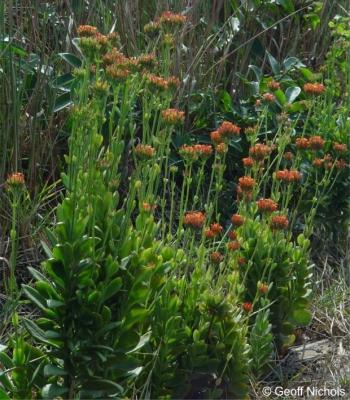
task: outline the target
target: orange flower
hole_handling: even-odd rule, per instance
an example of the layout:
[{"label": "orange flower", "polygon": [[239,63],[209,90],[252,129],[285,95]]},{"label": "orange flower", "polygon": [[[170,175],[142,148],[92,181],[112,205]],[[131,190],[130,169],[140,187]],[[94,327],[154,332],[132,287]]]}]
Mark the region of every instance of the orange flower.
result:
[{"label": "orange flower", "polygon": [[183,25],[187,21],[187,17],[183,15],[171,12],[172,11],[166,11],[161,14],[161,16],[155,21],[157,22],[161,25],[166,26],[171,26],[169,27],[175,26],[179,26]]},{"label": "orange flower", "polygon": [[306,138],[297,138],[296,141],[296,147],[299,149],[308,149],[309,147],[309,140]]},{"label": "orange flower", "polygon": [[271,153],[271,148],[268,146],[264,144],[258,143],[250,148],[249,151],[250,156],[255,160],[260,161],[264,159],[266,157]]},{"label": "orange flower", "polygon": [[213,142],[217,144],[222,142],[222,138],[220,133],[216,130],[217,131],[214,131],[210,133],[210,137],[212,141]]},{"label": "orange flower", "polygon": [[228,121],[224,121],[218,129],[217,132],[222,136],[220,137],[225,137],[236,136],[240,134],[240,132],[241,128],[234,124]]},{"label": "orange flower", "polygon": [[223,255],[219,252],[213,252],[213,254],[212,252],[210,256],[211,262],[213,262],[215,264],[219,264],[222,260],[223,259]]},{"label": "orange flower", "polygon": [[272,90],[276,90],[280,89],[280,83],[274,80],[273,80],[269,82],[267,86]]},{"label": "orange flower", "polygon": [[142,205],[142,209],[147,212],[150,212],[155,210],[156,206],[157,205],[152,205],[146,202],[143,202]]},{"label": "orange flower", "polygon": [[231,221],[233,226],[238,227],[243,225],[244,223],[244,217],[238,214],[235,214],[231,216]]},{"label": "orange flower", "polygon": [[163,119],[167,125],[178,125],[183,123],[185,118],[185,114],[183,111],[179,111],[178,109],[171,108],[169,109],[163,110],[161,114]]},{"label": "orange flower", "polygon": [[7,179],[6,182],[8,186],[13,187],[19,187],[24,185],[25,183],[25,181],[24,174],[20,172],[15,172],[11,174],[10,174]]},{"label": "orange flower", "polygon": [[344,159],[340,159],[335,162],[335,167],[338,169],[343,169],[347,167],[347,164],[345,160]]},{"label": "orange flower", "polygon": [[261,105],[261,100],[259,99],[257,99],[255,103],[256,108],[257,107],[260,107]]},{"label": "orange flower", "polygon": [[153,74],[147,73],[145,76],[146,81],[152,88],[160,90],[167,90],[168,88],[168,84],[167,80],[162,77],[157,76]]},{"label": "orange flower", "polygon": [[333,145],[333,148],[335,152],[340,153],[345,153],[347,150],[347,145],[345,144],[343,144],[335,142]]},{"label": "orange flower", "polygon": [[246,302],[242,304],[242,307],[244,311],[248,313],[252,311],[253,309],[253,304],[250,302]]},{"label": "orange flower", "polygon": [[274,201],[271,199],[261,199],[257,201],[257,203],[259,211],[264,212],[272,212],[277,211],[278,207],[278,204]]},{"label": "orange flower", "polygon": [[223,227],[218,223],[215,223],[211,224],[210,228],[212,232],[214,232],[215,235],[222,233],[223,229]]},{"label": "orange flower", "polygon": [[294,156],[295,155],[291,152],[285,152],[283,156],[285,160],[289,161],[293,160]]},{"label": "orange flower", "polygon": [[255,180],[252,178],[248,176],[244,176],[240,178],[239,179],[239,185],[244,192],[251,192],[255,184]]},{"label": "orange flower", "polygon": [[260,293],[265,294],[267,294],[269,290],[269,286],[265,283],[259,282],[257,286]]},{"label": "orange flower", "polygon": [[144,54],[138,57],[137,60],[137,64],[142,68],[150,68],[154,67],[157,63],[156,59],[156,55],[153,53],[149,53],[151,54]]},{"label": "orange flower", "polygon": [[276,172],[276,179],[279,180],[290,183],[299,181],[301,178],[301,173],[298,171],[294,170],[290,170],[284,169],[286,170],[281,170]]},{"label": "orange flower", "polygon": [[135,153],[139,159],[148,159],[152,158],[155,154],[155,149],[151,146],[142,144],[138,144],[135,148]]},{"label": "orange flower", "polygon": [[122,68],[115,64],[111,65],[106,67],[106,74],[111,78],[115,80],[124,80],[130,75],[130,71],[127,69]]},{"label": "orange flower", "polygon": [[180,80],[176,77],[174,76],[170,76],[166,81],[167,87],[172,90],[173,90],[177,89],[180,85]]},{"label": "orange flower", "polygon": [[237,232],[233,231],[229,231],[228,236],[231,240],[236,240],[237,238]]},{"label": "orange flower", "polygon": [[287,217],[283,215],[276,215],[271,218],[271,222],[270,225],[272,229],[277,230],[283,230],[288,228],[288,226],[289,222]]},{"label": "orange flower", "polygon": [[197,229],[201,229],[204,224],[205,220],[205,216],[202,212],[196,211],[191,211],[193,212],[188,212],[184,217],[184,224],[192,228]]},{"label": "orange flower", "polygon": [[240,243],[237,241],[231,241],[229,242],[228,243],[228,249],[231,251],[235,251],[239,249],[240,247]]},{"label": "orange flower", "polygon": [[305,83],[303,89],[304,87],[304,91],[309,94],[316,95],[322,94],[325,90],[325,86],[323,84],[319,83]]},{"label": "orange flower", "polygon": [[263,100],[267,102],[274,102],[276,98],[275,97],[272,93],[264,93],[262,96]]},{"label": "orange flower", "polygon": [[205,158],[210,157],[213,151],[212,147],[213,146],[209,145],[196,144],[191,146],[187,145],[183,145],[180,149],[180,154],[186,159],[190,161],[195,161],[199,159],[197,158]]},{"label": "orange flower", "polygon": [[212,230],[208,228],[208,229],[205,230],[204,235],[206,238],[211,239],[215,237],[216,235]]},{"label": "orange flower", "polygon": [[321,150],[324,146],[325,141],[319,136],[312,136],[311,138],[310,136],[309,142],[310,148],[313,150]]},{"label": "orange flower", "polygon": [[77,32],[79,37],[94,37],[98,32],[97,28],[93,26],[87,25],[82,25],[77,28]]},{"label": "orange flower", "polygon": [[242,159],[242,160],[244,167],[249,168],[250,168],[254,165],[254,161],[253,158],[249,157],[245,158]]},{"label": "orange flower", "polygon": [[315,158],[317,159],[314,159],[312,163],[314,167],[319,168],[321,168],[323,166],[324,160],[319,158]]}]

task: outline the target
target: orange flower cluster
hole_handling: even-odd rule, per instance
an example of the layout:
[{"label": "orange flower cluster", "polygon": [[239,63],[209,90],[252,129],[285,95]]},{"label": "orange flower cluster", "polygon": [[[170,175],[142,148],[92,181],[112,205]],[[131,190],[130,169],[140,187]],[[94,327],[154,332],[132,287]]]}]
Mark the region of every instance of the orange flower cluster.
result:
[{"label": "orange flower cluster", "polygon": [[271,148],[267,145],[260,143],[258,143],[250,148],[249,150],[249,154],[254,160],[259,161],[260,161],[267,157],[271,152]]},{"label": "orange flower cluster", "polygon": [[296,141],[296,145],[297,149],[304,150],[304,149],[308,149],[309,147],[309,140],[306,138],[297,138]]},{"label": "orange flower cluster", "polygon": [[147,212],[151,212],[155,210],[156,209],[156,205],[152,205],[146,202],[143,202],[142,205],[142,209]]},{"label": "orange flower cluster", "polygon": [[187,19],[187,17],[183,15],[169,11],[164,11],[159,18],[157,18],[155,22],[161,24],[159,25],[168,26],[180,26],[186,23]]},{"label": "orange flower cluster", "polygon": [[16,187],[22,186],[26,183],[25,182],[24,174],[20,172],[15,172],[11,174],[7,177],[6,183],[9,185],[7,186]]},{"label": "orange flower cluster", "polygon": [[204,233],[206,238],[213,238],[223,232],[223,227],[218,223],[214,223],[212,224],[211,224],[210,228],[206,229]]},{"label": "orange flower cluster", "polygon": [[335,142],[333,145],[333,150],[337,153],[343,153],[347,152],[347,145],[345,144],[343,144]]},{"label": "orange flower cluster", "polygon": [[278,207],[278,204],[274,201],[271,199],[259,199],[257,202],[258,210],[262,212],[272,212],[277,211]]},{"label": "orange flower cluster", "polygon": [[319,168],[321,168],[323,166],[324,162],[324,160],[319,158],[315,158],[317,159],[314,159],[312,163],[314,167]]},{"label": "orange flower cluster", "polygon": [[244,176],[240,178],[239,179],[239,185],[243,192],[251,192],[255,184],[255,180],[252,178],[248,176]]},{"label": "orange flower cluster", "polygon": [[263,100],[267,102],[274,102],[276,98],[272,93],[264,93],[262,96]]},{"label": "orange flower cluster", "polygon": [[227,145],[224,143],[220,143],[215,145],[215,148],[218,154],[225,154],[228,149]]},{"label": "orange flower cluster", "polygon": [[235,251],[239,249],[240,247],[240,243],[236,240],[228,242],[228,249],[231,251]]},{"label": "orange flower cluster", "polygon": [[309,94],[318,95],[322,94],[325,90],[325,86],[323,84],[319,83],[305,83],[303,89],[304,87],[304,91]]},{"label": "orange flower cluster", "polygon": [[313,136],[309,138],[309,147],[313,150],[319,150],[323,149],[325,142],[326,141],[319,136]]},{"label": "orange flower cluster", "polygon": [[180,84],[180,83],[179,79],[173,76],[166,78],[160,77],[156,75],[152,74],[145,74],[145,77],[146,81],[149,85],[155,89],[161,90],[176,89]]},{"label": "orange flower cluster", "polygon": [[86,25],[82,25],[77,28],[77,33],[79,37],[94,37],[98,32],[97,28],[94,26]]},{"label": "orange flower cluster", "polygon": [[242,160],[244,167],[249,168],[253,167],[254,163],[254,162],[253,158],[249,157],[245,158],[242,159]]},{"label": "orange flower cluster", "polygon": [[217,131],[222,138],[224,138],[232,136],[238,136],[240,133],[241,128],[238,126],[228,121],[223,121]]},{"label": "orange flower cluster", "polygon": [[195,229],[199,229],[203,227],[205,220],[205,215],[201,212],[197,211],[193,211],[185,214],[184,219],[184,223],[185,225]]},{"label": "orange flower cluster", "polygon": [[231,222],[233,226],[238,227],[243,225],[244,223],[244,217],[238,214],[235,214],[231,216]]},{"label": "orange flower cluster", "polygon": [[139,144],[135,147],[135,151],[134,149],[136,156],[140,159],[148,159],[152,158],[155,154],[155,149],[151,146],[149,145]]},{"label": "orange flower cluster", "polygon": [[215,264],[219,264],[222,260],[223,259],[223,255],[219,252],[212,252],[210,256],[211,262]]},{"label": "orange flower cluster", "polygon": [[276,179],[279,180],[290,183],[299,181],[301,178],[301,174],[299,171],[295,170],[290,170],[284,169],[286,170],[281,170],[276,172]]},{"label": "orange flower cluster", "polygon": [[269,290],[269,286],[265,283],[259,282],[257,286],[260,293],[265,294],[267,294]]},{"label": "orange flower cluster", "polygon": [[273,80],[268,83],[268,87],[272,90],[276,90],[280,89],[280,83],[274,80]]},{"label": "orange flower cluster", "polygon": [[338,169],[342,169],[346,168],[348,164],[346,162],[344,159],[340,159],[335,162],[335,167]]},{"label": "orange flower cluster", "polygon": [[213,149],[211,145],[196,144],[191,146],[184,144],[180,149],[180,153],[182,157],[190,161],[195,161],[201,158],[206,158],[210,157],[213,151]]},{"label": "orange flower cluster", "polygon": [[233,231],[229,231],[228,236],[231,240],[236,240],[237,238],[237,232],[232,230]]},{"label": "orange flower cluster", "polygon": [[164,121],[167,125],[178,125],[183,123],[185,118],[185,114],[184,112],[174,108],[168,108],[170,109],[163,110],[161,114]]},{"label": "orange flower cluster", "polygon": [[210,137],[213,143],[218,144],[220,144],[222,142],[222,138],[219,132],[216,130],[217,131],[213,131],[210,133]]},{"label": "orange flower cluster", "polygon": [[243,303],[242,307],[244,311],[248,313],[252,311],[253,309],[253,304],[250,302],[246,302],[244,303]]},{"label": "orange flower cluster", "polygon": [[289,222],[287,217],[283,215],[274,215],[276,216],[272,216],[270,224],[271,228],[275,230],[283,230],[288,228],[288,226]]},{"label": "orange flower cluster", "polygon": [[116,64],[111,65],[107,66],[106,71],[107,77],[108,75],[111,79],[119,81],[120,80],[125,80],[130,75],[130,71],[128,69],[122,68]]}]

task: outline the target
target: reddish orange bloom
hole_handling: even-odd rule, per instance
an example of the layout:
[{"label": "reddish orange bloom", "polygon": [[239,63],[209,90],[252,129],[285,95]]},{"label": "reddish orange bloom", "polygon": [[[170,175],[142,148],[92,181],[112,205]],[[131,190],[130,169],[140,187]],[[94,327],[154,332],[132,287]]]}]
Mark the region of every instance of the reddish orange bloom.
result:
[{"label": "reddish orange bloom", "polygon": [[240,132],[241,128],[234,124],[228,121],[224,121],[218,129],[218,133],[222,136],[220,137],[225,137],[236,136],[240,134]]},{"label": "reddish orange bloom", "polygon": [[157,205],[152,205],[146,202],[143,202],[142,205],[142,209],[147,212],[150,212],[155,210],[156,206]]},{"label": "reddish orange bloom", "polygon": [[216,130],[217,131],[214,131],[210,133],[210,137],[213,142],[217,144],[222,142],[222,138],[220,133]]},{"label": "reddish orange bloom", "polygon": [[210,227],[211,231],[215,233],[216,235],[222,233],[223,229],[223,227],[218,223],[212,223]]},{"label": "reddish orange bloom", "polygon": [[271,218],[271,222],[270,225],[272,229],[277,230],[283,230],[288,228],[288,226],[289,222],[287,217],[283,215],[276,215]]},{"label": "reddish orange bloom", "polygon": [[284,169],[286,170],[281,170],[276,172],[276,179],[279,180],[290,183],[299,181],[301,178],[301,173],[298,171],[294,170],[290,170]]},{"label": "reddish orange bloom", "polygon": [[116,48],[113,48],[103,56],[103,61],[105,65],[113,65],[111,64],[125,65],[127,62],[127,57]]},{"label": "reddish orange bloom", "polygon": [[15,172],[11,174],[10,174],[7,179],[6,182],[8,186],[15,187],[23,186],[25,183],[25,181],[24,174],[20,172]]},{"label": "reddish orange bloom", "polygon": [[184,112],[177,109],[171,108],[169,109],[163,110],[161,114],[163,119],[167,125],[178,125],[183,123],[185,118],[185,114]]},{"label": "reddish orange bloom", "polygon": [[231,221],[233,226],[238,227],[242,226],[244,223],[244,217],[238,214],[235,214],[231,216]]},{"label": "reddish orange bloom", "polygon": [[247,264],[247,260],[243,257],[239,257],[238,256],[237,261],[240,266],[245,266]]},{"label": "reddish orange bloom", "polygon": [[156,59],[156,55],[153,53],[149,53],[151,54],[144,54],[138,57],[137,60],[137,64],[142,68],[150,68],[154,67],[157,63]]},{"label": "reddish orange bloom", "polygon": [[269,286],[265,283],[259,282],[257,286],[258,286],[258,288],[259,292],[263,294],[267,294],[269,290]]},{"label": "reddish orange bloom", "polygon": [[273,80],[268,83],[268,87],[272,90],[276,90],[280,89],[280,83],[274,80]]},{"label": "reddish orange bloom", "polygon": [[325,86],[323,84],[319,83],[305,83],[303,89],[304,87],[304,91],[309,94],[316,95],[322,94],[325,90]]},{"label": "reddish orange bloom", "polygon": [[203,227],[205,220],[205,215],[201,212],[197,211],[193,211],[185,214],[184,219],[184,224],[190,227],[195,229],[199,229]]},{"label": "reddish orange bloom", "polygon": [[235,251],[239,249],[240,247],[240,243],[237,241],[231,241],[229,242],[228,243],[228,249],[231,251]]},{"label": "reddish orange bloom", "polygon": [[115,64],[111,65],[106,67],[106,74],[111,78],[115,80],[125,80],[130,75],[130,71],[127,69],[122,68]]},{"label": "reddish orange bloom", "polygon": [[98,32],[97,28],[94,26],[86,25],[82,25],[77,28],[77,32],[79,37],[94,37]]},{"label": "reddish orange bloom", "polygon": [[223,259],[223,255],[219,252],[215,252],[211,253],[210,257],[211,261],[215,264],[219,264],[222,260]]},{"label": "reddish orange bloom", "polygon": [[252,311],[253,309],[253,304],[250,302],[246,302],[244,303],[243,303],[242,307],[244,311],[248,313]]},{"label": "reddish orange bloom", "polygon": [[166,11],[161,14],[161,16],[155,21],[157,22],[161,25],[173,27],[171,26],[179,26],[183,25],[187,21],[187,17],[183,15],[171,12],[172,11]]},{"label": "reddish orange bloom", "polygon": [[244,176],[240,178],[239,179],[239,185],[244,192],[251,192],[255,184],[255,180],[252,178],[248,176]]},{"label": "reddish orange bloom", "polygon": [[274,102],[276,98],[272,93],[264,93],[262,96],[263,100],[265,100],[267,102]]},{"label": "reddish orange bloom", "polygon": [[309,140],[309,144],[311,149],[317,151],[315,150],[320,150],[324,147],[325,141],[319,136],[311,136]]},{"label": "reddish orange bloom", "polygon": [[180,86],[180,81],[177,77],[173,76],[170,76],[166,81],[167,87],[172,90],[174,90]]},{"label": "reddish orange bloom", "polygon": [[345,153],[347,150],[347,145],[345,144],[343,144],[335,142],[333,145],[333,148],[335,152],[340,153]]},{"label": "reddish orange bloom", "polygon": [[232,240],[236,240],[237,238],[237,232],[233,231],[229,231],[228,233],[228,237]]},{"label": "reddish orange bloom", "polygon": [[168,88],[168,84],[167,80],[162,77],[157,76],[153,74],[148,73],[144,75],[147,83],[153,88],[155,89],[162,90],[167,90]]},{"label": "reddish orange bloom", "polygon": [[319,158],[315,158],[312,163],[314,167],[319,168],[321,168],[323,166],[324,160]]},{"label": "reddish orange bloom", "polygon": [[208,228],[208,229],[205,230],[204,234],[206,238],[211,239],[215,237],[216,235],[212,230]]},{"label": "reddish orange bloom", "polygon": [[155,149],[151,146],[150,145],[138,144],[135,148],[135,153],[139,159],[148,159],[152,158],[155,154]]},{"label": "reddish orange bloom", "polygon": [[277,211],[278,207],[278,204],[274,201],[271,199],[261,199],[257,201],[258,209],[259,211],[264,212],[272,212]]},{"label": "reddish orange bloom", "polygon": [[297,138],[296,141],[296,147],[299,149],[308,149],[309,147],[309,140],[306,138]]},{"label": "reddish orange bloom", "polygon": [[264,159],[266,157],[271,153],[271,148],[268,146],[264,144],[258,143],[250,148],[249,151],[250,156],[255,160],[260,161]]},{"label": "reddish orange bloom", "polygon": [[247,158],[243,158],[242,160],[244,167],[249,168],[250,168],[254,165],[254,161],[253,158],[249,157],[245,157]]},{"label": "reddish orange bloom", "polygon": [[283,156],[285,160],[289,161],[293,160],[294,156],[295,155],[291,152],[285,152]]},{"label": "reddish orange bloom", "polygon": [[191,146],[187,145],[183,145],[180,149],[180,153],[183,157],[187,159],[187,160],[194,161],[198,160],[198,158],[205,158],[210,157],[213,151],[213,149],[211,145],[196,144]]},{"label": "reddish orange bloom", "polygon": [[345,160],[344,159],[340,159],[335,162],[335,167],[338,169],[343,169],[347,167],[347,164]]}]

